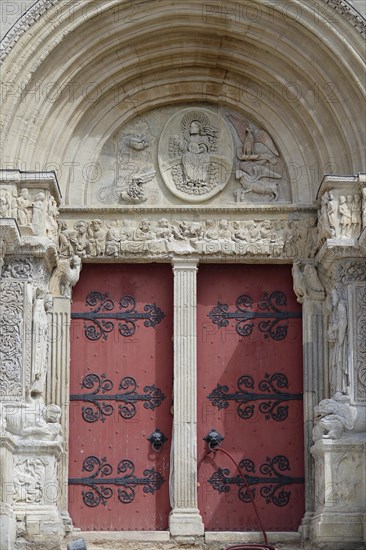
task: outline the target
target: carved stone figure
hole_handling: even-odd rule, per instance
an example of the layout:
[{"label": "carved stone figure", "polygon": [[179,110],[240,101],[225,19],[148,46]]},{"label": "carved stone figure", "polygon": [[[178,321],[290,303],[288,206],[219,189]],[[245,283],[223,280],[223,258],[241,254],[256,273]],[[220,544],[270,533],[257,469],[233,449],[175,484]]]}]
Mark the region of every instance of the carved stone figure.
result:
[{"label": "carved stone figure", "polygon": [[105,248],[105,232],[102,228],[102,221],[99,219],[95,219],[91,221],[87,230],[87,242],[86,249],[87,253],[93,256],[98,256],[103,255]]},{"label": "carved stone figure", "polygon": [[45,477],[45,462],[38,458],[19,458],[15,464],[14,487],[14,493],[13,497],[15,502],[20,503],[34,504],[42,502]]},{"label": "carved stone figure", "polygon": [[[53,422],[58,423],[60,418],[61,411],[58,406],[52,405],[52,407],[57,407],[59,411],[56,415],[56,409],[52,409],[47,413],[47,409],[51,406],[45,407],[44,403],[40,400],[31,399],[25,403],[20,403],[18,407],[12,407],[6,411],[6,430],[11,434],[21,439],[49,440],[51,441],[55,439],[55,425],[51,429],[49,425]],[[48,413],[51,417],[52,422],[50,424],[46,420]],[[60,430],[56,427],[59,436]]]},{"label": "carved stone figure", "polygon": [[315,425],[313,429],[313,436],[314,442],[321,438],[330,439],[339,439],[344,431],[345,430],[351,431],[354,428],[357,416],[357,409],[345,401],[333,399],[325,399],[318,404],[315,408]]},{"label": "carved stone figure", "polygon": [[136,203],[140,203],[146,201],[147,199],[143,189],[143,186],[154,179],[156,173],[153,169],[152,171],[142,174],[133,175],[130,182],[127,185],[126,189],[122,190],[120,194],[120,199],[126,202]]},{"label": "carved stone figure", "polygon": [[5,262],[4,261],[5,256],[6,252],[7,244],[5,239],[0,239],[0,275],[1,277],[3,267]]},{"label": "carved stone figure", "polygon": [[38,235],[42,234],[45,228],[45,197],[46,199],[45,193],[41,192],[37,194],[33,203],[33,208],[32,227],[35,234]]},{"label": "carved stone figure", "polygon": [[339,196],[339,203],[338,210],[340,217],[341,236],[348,238],[352,238],[352,215],[349,203],[345,196]]},{"label": "carved stone figure", "polygon": [[34,300],[33,307],[32,323],[33,349],[32,358],[33,356],[32,374],[31,397],[38,398],[43,396],[48,363],[48,348],[49,344],[48,325],[48,312],[52,307],[52,297],[42,288],[37,288]]},{"label": "carved stone figure", "polygon": [[52,195],[49,195],[47,200],[46,219],[46,228],[47,236],[54,241],[57,242],[58,234],[58,218],[59,214],[57,205],[56,201]]},{"label": "carved stone figure", "polygon": [[349,384],[348,373],[347,346],[346,338],[348,325],[348,320],[346,304],[340,297],[336,289],[333,289],[331,296],[332,302],[331,314],[328,331],[328,341],[330,345],[329,358],[329,371],[331,395],[339,394],[347,394]]},{"label": "carved stone figure", "polygon": [[[120,230],[118,226],[118,221],[108,222],[107,224],[108,230],[106,236],[106,245],[105,252],[107,256],[112,256],[117,257],[120,253],[120,244],[123,237]],[[125,239],[125,234],[124,237]]]},{"label": "carved stone figure", "polygon": [[362,227],[363,229],[366,228],[366,188],[365,186],[362,190]]},{"label": "carved stone figure", "polygon": [[67,222],[61,221],[59,225],[59,247],[60,255],[68,257],[75,252],[77,245],[77,239],[76,230],[68,229]]},{"label": "carved stone figure", "polygon": [[352,206],[351,204],[352,226],[352,230],[353,236],[354,238],[358,238],[361,228],[361,198],[359,194],[355,194],[353,197]]},{"label": "carved stone figure", "polygon": [[142,241],[151,240],[155,238],[155,234],[151,229],[151,224],[149,220],[145,218],[140,223],[135,233],[135,239],[138,241]]},{"label": "carved stone figure", "polygon": [[85,257],[87,253],[86,251],[87,247],[87,243],[86,236],[88,228],[86,222],[81,220],[74,224],[74,228],[76,232],[76,238],[75,245],[74,249],[76,254],[80,257]]},{"label": "carved stone figure", "polygon": [[48,425],[48,429],[50,433],[50,438],[55,441],[62,442],[62,427],[60,422],[61,418],[61,413],[62,415],[61,408],[57,405],[51,404],[46,406],[43,410],[43,414],[44,418]]},{"label": "carved stone figure", "polygon": [[225,121],[215,113],[205,109],[198,108],[194,110],[186,109],[175,114],[168,122],[162,133],[159,144],[159,165],[162,177],[169,188],[175,195],[191,202],[198,202],[208,199],[223,189],[229,179],[232,165],[232,139]]},{"label": "carved stone figure", "polygon": [[20,191],[19,196],[17,200],[17,211],[18,221],[20,225],[25,226],[30,225],[32,221],[32,204],[29,193],[28,189],[22,188]]},{"label": "carved stone figure", "polygon": [[166,218],[161,218],[158,222],[157,226],[156,233],[157,238],[164,239],[168,240],[169,242],[172,238],[172,230],[168,221]]},{"label": "carved stone figure", "polygon": [[250,125],[248,120],[232,115],[228,115],[229,120],[235,129],[242,144],[241,148],[237,148],[238,167],[236,171],[236,178],[242,187],[234,191],[236,202],[243,202],[247,193],[251,193],[264,196],[273,201],[277,201],[279,196],[278,182],[282,177],[282,172],[273,168],[279,163],[279,153],[272,139],[266,131],[257,129]]},{"label": "carved stone figure", "polygon": [[317,271],[315,267],[309,264],[303,265],[297,260],[293,265],[292,271],[293,277],[293,287],[299,303],[303,302],[304,298],[309,298],[316,301],[325,299],[325,291],[323,286],[319,279]]},{"label": "carved stone figure", "polygon": [[80,257],[74,254],[71,258],[59,260],[58,264],[51,277],[50,284],[50,288],[53,295],[58,296],[60,295],[66,298],[71,298],[72,287],[78,282],[82,266]]},{"label": "carved stone figure", "polygon": [[329,199],[327,203],[327,213],[330,231],[332,237],[336,236],[336,230],[338,218],[338,209],[337,202],[332,192],[329,192]]},{"label": "carved stone figure", "polygon": [[8,201],[6,196],[2,195],[1,197],[0,195],[0,218],[5,218],[9,217],[9,206]]}]

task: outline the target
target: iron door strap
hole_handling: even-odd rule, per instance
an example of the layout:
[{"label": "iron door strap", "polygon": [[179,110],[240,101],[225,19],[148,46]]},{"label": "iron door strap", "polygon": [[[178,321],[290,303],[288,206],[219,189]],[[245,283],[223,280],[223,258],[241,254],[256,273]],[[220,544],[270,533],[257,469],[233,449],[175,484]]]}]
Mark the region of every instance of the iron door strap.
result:
[{"label": "iron door strap", "polygon": [[103,422],[114,413],[114,404],[110,402],[119,402],[118,408],[119,414],[123,419],[128,420],[134,417],[137,412],[136,403],[142,402],[145,409],[153,410],[161,405],[162,401],[166,398],[162,391],[153,384],[144,386],[142,394],[136,391],[138,386],[136,380],[132,377],[124,377],[119,384],[120,393],[107,393],[112,391],[114,386],[112,381],[107,378],[105,374],[99,375],[91,373],[85,376],[81,384],[82,389],[89,389],[89,393],[74,394],[70,395],[70,401],[79,401],[86,402],[90,405],[82,407],[82,417],[87,422],[93,423],[99,420]]},{"label": "iron door strap", "polygon": [[264,415],[266,420],[270,419],[280,422],[287,420],[289,406],[284,404],[292,401],[304,399],[302,393],[292,393],[285,391],[289,385],[287,376],[281,372],[277,372],[272,375],[266,374],[263,380],[259,382],[257,391],[248,391],[255,390],[254,378],[247,374],[240,376],[237,382],[238,391],[230,393],[228,385],[222,385],[218,384],[207,397],[212,404],[220,410],[229,408],[229,401],[237,402],[237,413],[240,418],[246,420],[253,417],[255,410],[254,402],[263,401],[259,404],[258,411]]},{"label": "iron door strap", "polygon": [[236,320],[236,332],[241,336],[246,337],[251,335],[254,329],[255,325],[254,321],[259,319],[258,326],[259,331],[263,333],[266,338],[270,338],[276,341],[280,341],[286,338],[288,329],[288,325],[287,321],[292,318],[302,318],[301,312],[290,312],[283,309],[287,304],[287,297],[282,291],[274,291],[270,293],[265,292],[263,296],[258,302],[258,307],[259,311],[252,311],[254,303],[253,299],[248,295],[242,294],[236,301],[236,311],[230,311],[229,305],[218,302],[216,306],[208,313],[208,317],[220,328],[227,327],[231,319]]},{"label": "iron door strap", "polygon": [[287,472],[291,470],[288,458],[282,455],[278,455],[272,459],[267,457],[265,462],[259,466],[260,475],[256,475],[256,467],[254,462],[247,458],[243,459],[238,466],[247,472],[245,476],[246,484],[242,475],[230,476],[230,470],[226,468],[220,468],[212,475],[208,481],[214,489],[221,493],[228,493],[233,485],[238,487],[238,496],[241,501],[245,503],[250,503],[255,498],[256,494],[255,486],[249,493],[248,486],[254,486],[261,485],[260,494],[265,500],[266,504],[274,504],[275,506],[282,507],[290,503],[291,491],[283,489],[284,487],[295,484],[304,484],[304,477],[290,476]]},{"label": "iron door strap", "polygon": [[84,319],[84,333],[87,339],[92,341],[96,341],[102,338],[106,340],[115,327],[113,320],[118,321],[118,331],[121,336],[126,337],[130,337],[134,335],[137,329],[137,325],[138,321],[143,320],[143,325],[148,328],[150,327],[155,328],[162,320],[165,316],[164,312],[155,304],[145,304],[142,311],[137,311],[135,297],[127,295],[120,298],[118,311],[113,311],[115,307],[115,301],[109,297],[108,293],[102,293],[98,291],[92,291],[87,295],[85,304],[94,309],[84,312],[72,312],[71,319]]},{"label": "iron door strap", "polygon": [[143,470],[143,476],[139,478],[135,474],[135,468],[134,464],[131,460],[125,459],[121,460],[117,467],[117,477],[110,477],[113,472],[113,468],[107,461],[106,457],[100,458],[93,456],[89,456],[84,460],[82,470],[90,473],[85,477],[69,479],[69,485],[81,485],[87,488],[82,493],[84,504],[89,507],[105,506],[108,500],[114,496],[115,492],[113,486],[117,488],[117,496],[119,501],[124,504],[129,504],[135,499],[137,486],[142,486],[144,494],[153,494],[161,488],[165,480],[159,472],[155,471],[155,467]]}]

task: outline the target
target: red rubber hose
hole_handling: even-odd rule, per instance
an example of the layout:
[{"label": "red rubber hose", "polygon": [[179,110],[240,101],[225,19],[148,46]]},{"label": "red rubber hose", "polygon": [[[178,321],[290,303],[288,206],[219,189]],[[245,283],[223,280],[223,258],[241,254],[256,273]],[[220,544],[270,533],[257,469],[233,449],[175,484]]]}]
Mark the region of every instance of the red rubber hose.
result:
[{"label": "red rubber hose", "polygon": [[[275,550],[275,548],[271,546],[268,546],[268,538],[260,517],[256,504],[252,496],[249,485],[246,479],[246,475],[245,474],[231,454],[227,451],[219,447],[213,448],[209,446],[207,450],[201,459],[198,464],[198,469],[203,461],[208,455],[211,452],[215,453],[218,451],[220,451],[227,455],[232,461],[236,467],[239,473],[243,478],[245,484],[248,491],[248,494],[254,509],[261,531],[263,535],[265,545],[266,545],[268,550]],[[237,545],[229,547],[232,550],[238,550],[243,549],[261,550],[261,547],[257,545]]]}]

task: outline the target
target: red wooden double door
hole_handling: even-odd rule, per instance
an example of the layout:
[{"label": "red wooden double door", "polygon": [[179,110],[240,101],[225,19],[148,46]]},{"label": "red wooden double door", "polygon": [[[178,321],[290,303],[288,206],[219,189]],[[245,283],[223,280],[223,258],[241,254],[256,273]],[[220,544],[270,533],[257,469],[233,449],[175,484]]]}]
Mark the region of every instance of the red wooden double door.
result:
[{"label": "red wooden double door", "polygon": [[[168,530],[169,502],[169,464],[172,428],[173,346],[173,278],[170,265],[86,265],[73,295],[71,334],[71,359],[69,509],[75,525],[85,530]],[[213,429],[224,438],[220,446],[240,465],[241,472],[237,471],[230,457],[222,452],[211,453],[199,466],[199,506],[206,530],[259,530],[250,500],[255,500],[266,529],[284,531],[297,530],[304,512],[301,311],[293,295],[291,273],[288,266],[228,266],[202,265],[198,273],[197,334],[198,365],[198,454],[201,458],[208,447],[203,438]],[[243,475],[249,484],[250,496]]]}]

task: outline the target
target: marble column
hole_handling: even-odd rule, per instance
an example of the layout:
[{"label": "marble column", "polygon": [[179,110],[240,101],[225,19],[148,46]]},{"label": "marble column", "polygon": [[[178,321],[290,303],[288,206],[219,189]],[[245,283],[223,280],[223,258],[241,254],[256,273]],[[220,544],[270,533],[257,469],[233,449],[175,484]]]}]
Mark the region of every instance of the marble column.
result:
[{"label": "marble column", "polygon": [[197,303],[196,290],[198,261],[194,259],[174,259],[172,263],[174,276],[174,402],[173,437],[171,464],[172,471],[171,478],[171,497],[172,511],[170,517],[170,531],[173,536],[182,536],[203,535],[204,528],[197,501],[197,354],[196,313]]},{"label": "marble column", "polygon": [[[316,405],[325,397],[324,392],[324,371],[323,367],[324,345],[323,320],[323,301],[317,301],[306,297],[303,301],[303,337],[304,377],[304,435],[305,449],[309,449],[312,444],[312,431],[314,423],[314,410]],[[310,521],[313,515],[315,508],[314,462],[308,451],[305,454],[305,510],[306,512],[301,525],[302,535],[305,540],[309,538]]]},{"label": "marble column", "polygon": [[70,319],[71,303],[69,298],[59,297],[54,297],[51,317],[50,336],[50,347],[49,370],[47,375],[46,388],[46,402],[49,404],[56,404],[62,409],[61,422],[63,434],[64,444],[63,452],[58,471],[59,487],[59,496],[58,505],[66,527],[71,528],[71,521],[68,511],[68,460],[69,406],[70,334]]}]

